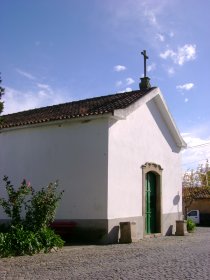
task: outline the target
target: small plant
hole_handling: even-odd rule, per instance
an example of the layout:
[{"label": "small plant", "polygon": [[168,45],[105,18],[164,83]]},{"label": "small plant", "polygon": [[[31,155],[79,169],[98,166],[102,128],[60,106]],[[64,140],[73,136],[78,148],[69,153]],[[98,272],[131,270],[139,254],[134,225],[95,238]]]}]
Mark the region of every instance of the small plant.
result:
[{"label": "small plant", "polygon": [[32,189],[32,198],[26,204],[26,206],[25,227],[33,231],[36,231],[40,229],[40,228],[44,228],[49,227],[50,223],[54,220],[59,201],[60,200],[63,193],[63,191],[58,193],[57,191],[58,185],[57,181],[54,183],[50,183],[46,188],[42,188],[41,190],[36,192]]},{"label": "small plant", "polygon": [[[54,220],[58,204],[63,192],[57,192],[58,183],[50,183],[46,188],[42,188],[40,191],[36,191],[24,179],[19,188],[15,189],[6,175],[4,178],[6,192],[7,190],[8,199],[0,197],[0,204],[3,208],[5,212],[11,220],[11,223],[5,226],[3,225],[0,226],[0,256],[5,257],[21,255],[31,255],[41,251],[48,252],[54,247],[61,248],[64,244],[64,242],[59,235],[55,234],[53,230],[49,228],[50,223]],[[26,211],[24,216],[22,211],[24,206]]]},{"label": "small plant", "polygon": [[187,231],[189,232],[193,232],[195,230],[196,224],[190,219],[188,219],[187,222]]},{"label": "small plant", "polygon": [[39,242],[42,244],[42,247],[45,253],[49,252],[53,247],[57,247],[59,248],[63,247],[64,243],[64,242],[59,235],[55,234],[55,233],[52,229],[48,228],[44,228],[37,232]]},{"label": "small plant", "polygon": [[63,246],[64,242],[61,237],[55,234],[53,230],[49,229],[42,229],[37,232],[36,233],[25,229],[21,226],[12,226],[9,232],[4,233],[0,233],[0,256],[3,257],[17,256],[26,255],[32,255],[41,251],[45,253],[49,252],[53,247],[59,248]]},{"label": "small plant", "polygon": [[2,233],[4,233],[8,232],[10,228],[10,224],[5,223],[1,222],[3,223],[0,223],[0,233],[4,232]]},{"label": "small plant", "polygon": [[3,181],[4,181],[6,186],[5,186],[8,196],[8,201],[4,198],[0,198],[0,204],[3,208],[5,212],[11,219],[12,226],[13,225],[21,224],[22,219],[21,215],[24,202],[27,196],[32,193],[32,187],[31,189],[30,183],[26,183],[26,180],[24,179],[21,184],[19,188],[16,190],[15,189],[9,180],[7,176],[4,176]]}]

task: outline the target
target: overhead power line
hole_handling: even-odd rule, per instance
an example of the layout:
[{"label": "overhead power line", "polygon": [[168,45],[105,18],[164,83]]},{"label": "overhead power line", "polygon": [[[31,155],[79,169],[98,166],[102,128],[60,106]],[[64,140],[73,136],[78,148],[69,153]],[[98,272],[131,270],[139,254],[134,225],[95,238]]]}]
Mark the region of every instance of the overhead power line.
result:
[{"label": "overhead power line", "polygon": [[210,145],[210,142],[208,142],[201,144],[192,146],[188,146],[187,149],[191,149],[204,146]]},{"label": "overhead power line", "polygon": [[202,159],[191,162],[181,164],[183,165],[187,165],[195,163],[202,161],[207,160],[207,158],[204,158]]}]

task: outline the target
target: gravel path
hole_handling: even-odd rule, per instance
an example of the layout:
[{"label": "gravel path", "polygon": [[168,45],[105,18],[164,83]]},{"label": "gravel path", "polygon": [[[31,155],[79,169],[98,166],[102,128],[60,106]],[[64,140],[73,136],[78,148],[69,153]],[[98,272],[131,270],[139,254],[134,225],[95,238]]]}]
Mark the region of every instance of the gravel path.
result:
[{"label": "gravel path", "polygon": [[146,279],[150,280],[155,279],[161,280],[165,279],[170,280],[179,280],[186,279],[193,280],[195,279],[210,280],[210,228],[197,228],[196,232],[187,236],[181,237],[172,236],[170,237],[161,237],[145,239],[133,244],[121,244],[101,246],[66,246],[61,250],[47,254],[40,254],[32,256],[28,256],[0,259],[0,279],[26,279],[28,280],[41,279],[45,280],[50,279],[132,279]]}]

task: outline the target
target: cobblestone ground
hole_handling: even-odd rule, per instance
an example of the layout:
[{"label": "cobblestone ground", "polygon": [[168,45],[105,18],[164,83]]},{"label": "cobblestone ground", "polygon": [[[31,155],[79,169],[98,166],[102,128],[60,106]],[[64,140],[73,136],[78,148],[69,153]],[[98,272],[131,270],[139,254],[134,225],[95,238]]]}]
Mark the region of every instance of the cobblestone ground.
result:
[{"label": "cobblestone ground", "polygon": [[48,254],[40,254],[32,256],[28,256],[0,259],[0,279],[25,279],[29,280],[36,279],[98,279],[146,279],[150,280],[154,279],[161,280],[165,279],[170,280],[187,279],[192,280],[197,279],[201,280],[210,279],[210,228],[197,228],[196,232],[188,236],[180,237],[173,236],[169,237],[159,237],[142,240],[138,243],[128,244],[100,246],[69,246],[59,251]]}]

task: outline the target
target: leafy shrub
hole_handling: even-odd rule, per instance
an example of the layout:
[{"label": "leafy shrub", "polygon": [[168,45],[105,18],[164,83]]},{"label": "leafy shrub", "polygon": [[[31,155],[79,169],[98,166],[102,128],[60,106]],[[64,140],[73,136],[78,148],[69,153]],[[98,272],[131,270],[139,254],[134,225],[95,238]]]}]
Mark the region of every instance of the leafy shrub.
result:
[{"label": "leafy shrub", "polygon": [[196,226],[196,224],[190,219],[188,219],[187,222],[187,231],[189,232],[193,232]]},{"label": "leafy shrub", "polygon": [[[42,188],[41,190],[36,192],[24,179],[20,186],[16,191],[6,175],[3,180],[5,181],[5,187],[8,195],[8,199],[0,198],[0,204],[3,208],[5,213],[11,218],[11,224],[5,226],[1,225],[0,232],[0,256],[4,257],[22,255],[31,255],[41,251],[48,252],[54,247],[62,247],[64,243],[60,236],[56,235],[52,229],[48,228],[49,224],[54,220],[58,203],[61,198],[63,192],[57,192],[57,183],[50,183],[46,188]],[[22,212],[24,205],[26,212],[25,217],[22,216]],[[26,200],[28,195],[30,199]]]},{"label": "leafy shrub", "polygon": [[5,213],[11,218],[11,221],[12,225],[16,225],[21,223],[22,220],[21,215],[22,210],[26,196],[28,196],[32,191],[32,187],[31,189],[30,183],[26,183],[26,180],[24,179],[19,188],[16,191],[15,189],[9,180],[7,176],[4,176],[3,181],[4,181],[6,186],[5,186],[7,193],[8,197],[8,201],[4,198],[0,198],[0,204],[3,208]]},{"label": "leafy shrub", "polygon": [[36,233],[32,232],[33,231],[26,230],[21,226],[15,226],[17,227],[12,226],[10,231],[6,233],[0,233],[0,256],[3,257],[15,256],[26,255],[32,255],[41,251],[46,253],[50,251],[54,247],[61,247],[64,245],[64,241],[49,228],[42,229]]},{"label": "leafy shrub", "polygon": [[11,255],[11,245],[9,233],[2,233],[1,231],[0,236],[0,256],[3,257],[7,257]]},{"label": "leafy shrub", "polygon": [[43,228],[36,234],[38,234],[38,238],[40,242],[41,243],[45,253],[49,252],[53,247],[56,247],[61,248],[64,244],[64,242],[59,235],[55,234],[55,233],[52,229],[48,228]]},{"label": "leafy shrub", "polygon": [[0,233],[0,255],[3,257],[22,255],[26,254],[31,255],[40,251],[42,247],[42,245],[39,241],[35,233],[32,232],[27,230],[24,230],[22,226],[16,226],[14,227],[12,226],[10,231],[6,233]]},{"label": "leafy shrub", "polygon": [[26,207],[25,226],[29,229],[33,231],[36,231],[40,229],[40,228],[44,228],[48,227],[55,217],[57,206],[58,208],[58,203],[61,198],[63,192],[57,193],[58,182],[54,183],[50,183],[46,188],[42,188],[41,190],[36,192],[32,189],[32,197],[26,205]]},{"label": "leafy shrub", "polygon": [[0,223],[0,233],[5,233],[9,231],[10,230],[10,226],[12,226],[8,223],[9,224],[5,223]]}]

